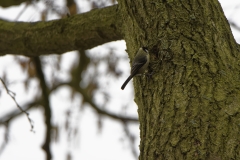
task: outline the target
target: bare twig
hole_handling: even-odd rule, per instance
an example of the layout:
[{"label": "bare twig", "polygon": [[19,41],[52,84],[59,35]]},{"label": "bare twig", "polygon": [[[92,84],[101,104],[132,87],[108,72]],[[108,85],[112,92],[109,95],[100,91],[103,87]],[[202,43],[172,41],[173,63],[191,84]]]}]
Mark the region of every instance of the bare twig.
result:
[{"label": "bare twig", "polygon": [[17,102],[15,98],[15,93],[9,90],[6,85],[2,78],[0,78],[1,81],[8,95],[12,98],[16,105],[19,109],[21,112],[25,114],[29,122],[31,127],[31,131],[34,132],[34,127],[32,119],[29,117],[29,113],[22,109],[21,107]]},{"label": "bare twig", "polygon": [[[17,110],[14,110],[5,115],[0,118],[0,125],[4,125],[11,122],[12,120],[20,115],[22,115],[23,111],[22,113],[19,109],[15,109]],[[41,100],[39,99],[35,99],[37,100],[33,100],[33,102],[29,102],[23,105],[22,106],[23,110],[27,111],[32,108],[39,105],[42,102],[40,102]]]}]

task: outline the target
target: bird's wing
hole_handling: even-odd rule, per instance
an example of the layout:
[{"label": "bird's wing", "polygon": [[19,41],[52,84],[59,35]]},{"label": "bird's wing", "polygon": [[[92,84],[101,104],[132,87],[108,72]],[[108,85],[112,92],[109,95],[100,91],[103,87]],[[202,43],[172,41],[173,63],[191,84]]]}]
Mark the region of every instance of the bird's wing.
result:
[{"label": "bird's wing", "polygon": [[147,57],[145,56],[143,56],[139,58],[137,63],[136,61],[135,63],[135,60],[132,65],[131,72],[132,75],[136,75],[141,67],[147,62]]}]

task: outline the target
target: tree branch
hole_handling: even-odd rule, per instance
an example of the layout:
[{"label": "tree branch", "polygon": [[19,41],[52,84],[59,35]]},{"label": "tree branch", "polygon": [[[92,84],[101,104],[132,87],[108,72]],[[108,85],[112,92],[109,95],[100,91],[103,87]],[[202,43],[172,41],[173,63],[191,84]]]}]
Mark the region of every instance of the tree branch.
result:
[{"label": "tree branch", "polygon": [[61,54],[68,51],[77,50],[81,49],[86,50],[105,43],[122,39],[123,37],[121,33],[121,17],[118,11],[117,5],[112,6],[100,9],[95,9],[89,12],[69,17],[64,19],[56,20],[45,22],[8,22],[0,19],[0,56],[7,54],[16,55],[35,56],[53,54]]},{"label": "tree branch", "polygon": [[[0,118],[0,125],[2,125],[8,123],[12,120],[18,116],[23,114],[23,112],[17,109],[5,115]],[[33,102],[29,102],[24,105],[23,105],[22,109],[25,111],[27,111],[33,107],[39,105],[40,105],[40,100],[33,100]]]},{"label": "tree branch", "polygon": [[14,93],[8,89],[4,81],[0,78],[0,80],[2,83],[7,93],[12,99],[21,112],[25,114],[29,122],[31,127],[31,131],[33,131],[34,126],[33,125],[32,119],[29,117],[29,113],[22,109],[22,108],[17,102],[15,98],[15,93]]},{"label": "tree branch", "polygon": [[97,106],[87,94],[84,89],[83,89],[80,87],[75,87],[77,88],[73,88],[76,90],[81,93],[81,94],[86,102],[89,103],[92,108],[100,114],[107,116],[116,120],[119,120],[123,122],[139,122],[137,118],[127,117],[117,115],[113,113],[111,113],[107,111],[103,110]]},{"label": "tree branch", "polygon": [[51,92],[52,92],[58,88],[58,87],[66,85],[70,86],[71,88],[80,93],[83,97],[85,101],[85,102],[89,103],[92,108],[100,114],[114,119],[117,120],[124,122],[133,122],[137,123],[139,122],[137,118],[130,117],[118,115],[102,109],[97,106],[82,88],[78,86],[73,86],[71,82],[62,82],[64,83],[59,83],[54,85],[51,90]]},{"label": "tree branch", "polygon": [[1,154],[6,147],[7,144],[9,140],[9,123],[5,123],[5,132],[3,136],[4,139],[0,147],[0,156]]},{"label": "tree branch", "polygon": [[46,153],[46,158],[47,160],[51,160],[52,156],[50,148],[51,138],[51,132],[52,126],[51,122],[52,112],[50,105],[49,98],[49,90],[46,84],[44,73],[43,74],[41,62],[39,57],[35,57],[34,59],[33,57],[33,61],[35,65],[37,75],[39,79],[40,83],[40,87],[42,90],[42,96],[43,100],[42,101],[45,112],[45,116],[46,134],[45,141],[42,147],[43,149]]}]

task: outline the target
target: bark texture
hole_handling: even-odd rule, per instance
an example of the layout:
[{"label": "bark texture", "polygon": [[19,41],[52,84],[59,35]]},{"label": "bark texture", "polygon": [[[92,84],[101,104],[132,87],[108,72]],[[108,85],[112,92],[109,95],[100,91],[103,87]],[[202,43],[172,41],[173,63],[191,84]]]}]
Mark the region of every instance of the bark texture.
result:
[{"label": "bark texture", "polygon": [[136,98],[135,100],[138,105],[138,109],[140,125],[140,160],[165,160],[180,159],[184,160],[203,159],[223,160],[228,159],[240,159],[240,113],[240,72],[239,49],[232,35],[229,25],[217,0],[196,0],[190,1],[174,0],[148,1],[140,0],[136,1],[128,0],[119,0],[119,3],[124,23],[125,38],[132,59],[134,51],[141,46],[148,46],[150,50],[151,61],[149,69],[153,72],[152,78],[135,78],[134,82]]},{"label": "bark texture", "polygon": [[65,52],[70,51],[82,49],[84,50],[92,48],[105,43],[122,39],[123,37],[120,30],[121,26],[121,21],[117,7],[117,5],[113,6],[100,9],[95,9],[89,12],[63,19],[45,22],[8,22],[0,19],[0,56],[7,54],[15,55],[36,56],[52,54],[61,54]]}]

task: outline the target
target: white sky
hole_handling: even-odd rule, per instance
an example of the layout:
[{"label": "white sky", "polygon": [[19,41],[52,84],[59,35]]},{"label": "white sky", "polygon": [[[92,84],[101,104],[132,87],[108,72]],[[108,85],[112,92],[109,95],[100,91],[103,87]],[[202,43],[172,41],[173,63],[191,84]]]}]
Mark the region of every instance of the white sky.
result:
[{"label": "white sky", "polygon": [[[73,160],[79,159],[88,160],[132,160],[136,159],[132,156],[129,142],[126,138],[126,136],[120,123],[117,122],[108,118],[104,118],[103,127],[100,133],[96,124],[98,120],[96,114],[91,108],[86,106],[83,111],[79,112],[78,99],[69,104],[69,90],[65,86],[51,96],[51,103],[53,111],[53,124],[59,124],[63,123],[66,115],[66,112],[70,107],[73,112],[72,125],[74,126],[78,126],[80,134],[72,144],[68,142],[66,133],[62,129],[59,142],[53,142],[51,147],[53,154],[53,160],[66,160],[66,153],[69,152],[73,155]],[[30,112],[30,117],[34,120],[35,133],[30,132],[30,126],[25,115],[23,115],[16,119],[10,128],[9,142],[3,153],[0,155],[0,159],[7,160],[14,160],[18,159],[31,160],[41,160],[45,159],[45,153],[41,150],[41,146],[44,141],[45,128],[43,122],[42,111],[40,108]],[[19,81],[19,77],[26,78],[19,67],[14,64],[14,59],[10,56],[5,56],[0,58],[0,77],[2,77],[5,71],[8,73],[11,85],[9,89],[15,92],[17,101],[22,104],[27,100],[31,100],[33,94],[38,92],[35,81],[31,81],[31,90],[27,93],[24,92],[24,88]],[[112,94],[109,110],[116,113],[121,113],[122,103],[121,105],[122,100],[133,100],[133,89],[131,85],[128,85],[124,91],[119,88],[129,72],[129,67],[121,69],[124,71],[123,77],[115,81],[110,82],[109,86],[116,86],[114,87],[108,87],[108,85],[103,85],[103,89],[108,89]],[[240,27],[239,17],[240,11],[240,2],[236,0],[221,0],[220,2],[224,10],[226,17],[237,23]],[[0,117],[1,117],[16,107],[11,99],[6,95],[0,83],[0,91],[1,95],[0,102]],[[36,12],[36,8],[40,11],[44,9],[43,5],[38,3],[35,7],[29,7],[21,16],[18,20],[25,21],[34,21],[39,20],[39,12]],[[24,3],[22,5],[6,9],[0,8],[0,18],[15,20],[24,7]],[[129,66],[129,65],[125,51],[125,42],[121,41],[108,44],[107,45],[114,46],[116,54],[121,55],[125,55],[127,61],[121,62],[122,66]],[[69,63],[68,62],[74,59],[74,53],[69,53],[64,55],[64,59],[62,66],[65,70],[69,70]],[[139,125],[131,125],[130,128],[131,132],[138,137],[135,145],[138,149],[139,141]],[[133,101],[127,109],[127,115],[137,116],[137,108]],[[87,11],[88,7],[86,1],[78,1],[81,6],[80,11]],[[100,54],[104,54],[105,50],[103,45],[93,49],[92,52],[100,52]],[[240,39],[239,31],[233,29],[233,33],[238,42]],[[0,127],[0,146],[3,142],[3,127]],[[53,14],[52,19],[57,18]],[[64,77],[64,74],[58,76]]]}]

